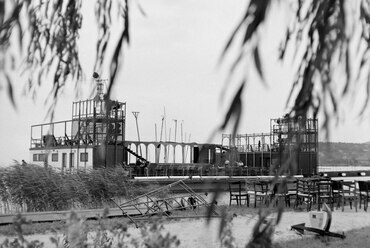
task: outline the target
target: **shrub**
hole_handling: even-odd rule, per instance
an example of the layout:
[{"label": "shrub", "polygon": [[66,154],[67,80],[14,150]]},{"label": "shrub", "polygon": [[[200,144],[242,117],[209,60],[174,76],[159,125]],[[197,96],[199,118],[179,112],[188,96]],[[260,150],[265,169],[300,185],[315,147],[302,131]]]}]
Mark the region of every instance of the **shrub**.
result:
[{"label": "shrub", "polygon": [[[108,248],[115,247],[138,247],[165,248],[178,247],[180,243],[176,236],[173,236],[168,233],[164,233],[163,226],[157,218],[147,223],[142,223],[138,237],[132,237],[127,231],[127,226],[123,224],[113,226],[106,223],[108,212],[106,209],[103,216],[99,220],[96,230],[92,233],[88,233],[86,222],[80,218],[72,211],[70,214],[66,224],[63,237],[51,237],[50,240],[56,247],[92,247],[97,248],[104,247]],[[12,241],[6,239],[0,246],[3,248],[40,248],[44,247],[44,244],[37,240],[33,241],[29,241],[24,237],[22,225],[27,223],[21,215],[18,215],[14,221],[13,225],[17,234],[17,238]]]},{"label": "shrub", "polygon": [[10,167],[0,170],[0,199],[5,205],[8,203],[26,207],[27,211],[42,211],[65,210],[73,208],[95,208],[112,205],[111,198],[115,197],[124,198],[136,191],[134,184],[129,181],[125,174],[124,170],[120,168],[114,169],[104,169],[85,171],[80,171],[73,173],[65,173],[52,168],[47,168],[34,165],[21,166],[15,165]]}]

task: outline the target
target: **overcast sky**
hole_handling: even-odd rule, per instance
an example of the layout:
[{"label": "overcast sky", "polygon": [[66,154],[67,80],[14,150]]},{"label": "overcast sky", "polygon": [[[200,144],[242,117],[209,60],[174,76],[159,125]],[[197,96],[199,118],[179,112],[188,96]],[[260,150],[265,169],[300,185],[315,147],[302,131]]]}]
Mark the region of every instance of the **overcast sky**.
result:
[{"label": "overcast sky", "polygon": [[[174,119],[178,120],[177,142],[180,140],[180,124],[182,120],[184,133],[191,134],[191,141],[203,143],[207,141],[212,131],[219,124],[230,96],[237,85],[236,81],[229,84],[226,99],[223,103],[220,97],[225,85],[230,60],[226,59],[224,63],[218,63],[223,48],[232,31],[244,13],[247,4],[242,0],[229,1],[225,0],[148,0],[139,2],[147,15],[142,15],[134,3],[131,9],[131,46],[125,49],[124,62],[119,74],[112,98],[127,103],[127,126],[126,139],[137,140],[136,128],[132,111],[139,111],[139,124],[141,140],[150,141],[155,140],[155,123],[159,128],[165,107],[167,118],[167,128],[171,130],[171,139],[174,139]],[[286,113],[286,101],[292,82],[289,63],[282,65],[277,62],[277,39],[280,35],[278,26],[285,25],[286,17],[283,10],[267,27],[268,34],[263,42],[262,60],[266,77],[267,86],[263,85],[257,76],[252,71],[243,98],[244,107],[242,122],[239,133],[269,132],[269,118],[279,118]],[[50,88],[42,87],[39,91],[39,96],[36,102],[21,94],[23,82],[20,78],[16,90],[17,110],[13,109],[4,90],[0,92],[0,110],[2,114],[0,148],[0,165],[8,165],[13,159],[29,161],[30,125],[48,122],[44,100]],[[66,88],[64,97],[60,100],[55,116],[55,121],[67,120],[71,119],[72,105],[73,100],[83,100],[89,97],[93,83],[91,79],[93,63],[95,56],[95,41],[96,34],[93,6],[88,6],[84,1],[83,22],[79,51],[86,78],[81,96],[75,99],[74,87]],[[348,104],[347,112],[344,113],[347,120],[331,130],[331,140],[346,142],[370,142],[369,119],[360,122],[356,117],[358,106],[350,99],[345,99],[342,104]],[[221,135],[214,137],[213,142],[221,143]],[[101,78],[108,78],[107,67]]]}]

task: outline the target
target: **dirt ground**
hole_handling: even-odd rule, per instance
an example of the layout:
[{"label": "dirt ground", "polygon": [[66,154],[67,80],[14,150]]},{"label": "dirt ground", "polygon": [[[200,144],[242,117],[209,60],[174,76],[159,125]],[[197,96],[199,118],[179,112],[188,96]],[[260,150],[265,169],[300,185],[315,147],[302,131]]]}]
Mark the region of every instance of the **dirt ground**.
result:
[{"label": "dirt ground", "polygon": [[[190,247],[194,248],[201,247],[220,247],[220,242],[218,236],[221,218],[212,218],[208,224],[205,218],[186,218],[167,220],[163,221],[165,231],[172,235],[176,235],[181,242],[180,247]],[[234,215],[232,223],[232,233],[237,247],[244,247],[251,238],[252,231],[258,219],[258,208],[246,207],[246,205],[229,207],[229,198],[228,194],[223,194],[218,199],[219,211],[225,207],[229,215]],[[347,205],[342,213],[341,209],[335,209],[332,213],[332,221],[330,231],[346,234],[349,230],[360,229],[366,227],[370,227],[370,212],[366,212],[362,209],[358,209],[358,213]],[[293,208],[286,209],[279,224],[275,227],[275,231],[273,237],[273,242],[281,242],[300,239],[308,237],[313,235],[304,235],[302,236],[291,230],[291,226],[297,224],[304,223],[310,227],[309,216],[304,207],[300,210],[291,209]],[[28,241],[39,240],[45,244],[45,247],[55,247],[50,241],[50,237],[55,237],[55,233],[47,234],[35,234],[26,236]],[[140,237],[139,229],[134,228],[134,225],[130,225],[128,232],[134,237]],[[5,236],[0,234],[0,244],[7,238],[14,239],[14,237]],[[212,194],[202,195],[209,203],[212,198]],[[63,235],[58,234],[59,238]]]},{"label": "dirt ground", "polygon": [[[220,218],[212,218],[208,225],[203,217],[196,219],[181,219],[165,221],[164,224],[165,232],[169,232],[172,235],[176,235],[181,242],[180,247],[220,247],[220,242],[218,238],[218,234],[220,223]],[[237,206],[227,208],[230,214],[234,214],[234,218],[232,222],[232,233],[236,243],[237,247],[244,247],[246,243],[250,240],[253,228],[258,218],[257,214],[258,210],[253,208],[246,208],[246,206],[237,207]],[[340,209],[334,211],[330,231],[334,232],[345,233],[353,229],[360,229],[364,227],[370,227],[370,213],[361,209],[357,212],[353,209],[346,207],[343,213]],[[309,219],[307,211],[294,211],[290,209],[283,213],[282,219],[275,229],[273,240],[278,242],[305,238],[291,230],[291,226],[300,223],[306,223],[309,227]],[[49,239],[56,234],[33,234],[25,237],[29,240],[39,240],[45,243],[45,247],[53,247]],[[139,235],[139,230],[132,226],[128,230],[134,238]],[[5,240],[6,236],[0,236],[0,244]],[[12,239],[15,237],[7,237]]]}]

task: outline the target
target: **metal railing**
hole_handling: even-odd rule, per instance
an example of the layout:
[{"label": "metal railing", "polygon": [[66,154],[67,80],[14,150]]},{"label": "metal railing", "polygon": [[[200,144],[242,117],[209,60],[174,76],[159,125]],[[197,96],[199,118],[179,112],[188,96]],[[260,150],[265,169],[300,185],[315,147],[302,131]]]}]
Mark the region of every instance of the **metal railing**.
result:
[{"label": "metal railing", "polygon": [[219,167],[211,165],[207,166],[200,166],[198,167],[194,165],[184,165],[164,164],[151,164],[145,168],[137,166],[131,166],[125,167],[128,171],[130,177],[141,176],[149,177],[164,176],[170,177],[173,176],[236,176],[254,176],[271,175],[269,168],[253,167]]}]

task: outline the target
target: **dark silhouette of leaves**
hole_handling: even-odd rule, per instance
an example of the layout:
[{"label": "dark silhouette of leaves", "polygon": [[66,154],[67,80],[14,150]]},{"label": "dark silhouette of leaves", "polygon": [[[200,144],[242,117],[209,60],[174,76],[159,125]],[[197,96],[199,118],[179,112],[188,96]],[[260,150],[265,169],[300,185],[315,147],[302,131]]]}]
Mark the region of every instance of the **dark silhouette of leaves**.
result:
[{"label": "dark silhouette of leaves", "polygon": [[14,107],[16,107],[15,99],[14,98],[13,87],[11,83],[11,81],[8,75],[6,73],[5,76],[7,83],[8,91],[8,95],[10,99],[13,106]]},{"label": "dark silhouette of leaves", "polygon": [[263,83],[265,81],[264,79],[263,72],[261,67],[262,67],[259,53],[258,48],[259,47],[255,47],[253,51],[254,58],[254,62],[255,64],[260,77],[261,77]]},{"label": "dark silhouette of leaves", "polygon": [[109,97],[112,88],[115,82],[115,78],[122,58],[122,52],[124,44],[129,44],[130,40],[129,35],[129,9],[128,2],[129,1],[125,0],[125,6],[122,7],[123,25],[123,29],[121,35],[114,52],[110,67],[110,84],[108,88],[107,94]]},{"label": "dark silhouette of leaves", "polygon": [[94,71],[98,71],[100,73],[102,72],[100,71],[106,52],[106,48],[107,48],[110,37],[111,15],[112,5],[112,1],[110,0],[98,0],[96,3],[95,10],[95,14],[98,26],[98,38],[96,51],[97,53],[94,67]]},{"label": "dark silhouette of leaves", "polygon": [[242,110],[242,103],[241,99],[243,90],[244,89],[245,81],[243,80],[241,84],[239,89],[234,96],[233,100],[227,112],[223,123],[220,127],[220,130],[224,130],[228,124],[232,121],[234,121],[233,130],[233,137],[235,137],[236,131],[237,131],[241,116]]}]

